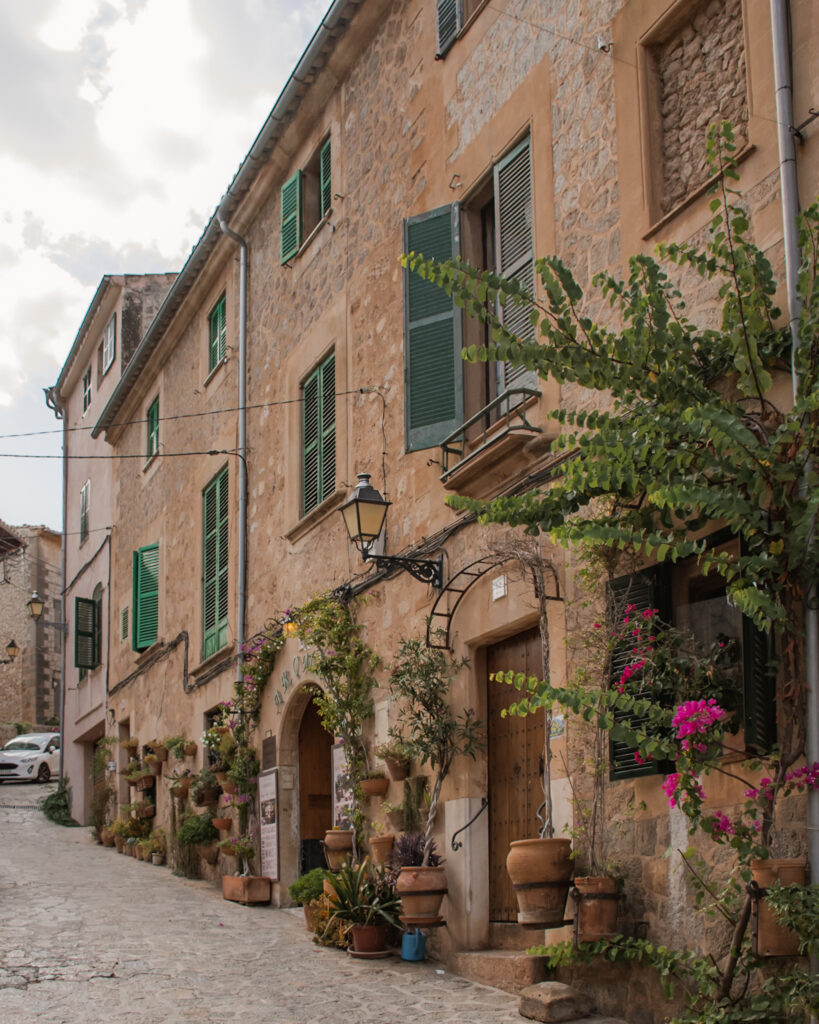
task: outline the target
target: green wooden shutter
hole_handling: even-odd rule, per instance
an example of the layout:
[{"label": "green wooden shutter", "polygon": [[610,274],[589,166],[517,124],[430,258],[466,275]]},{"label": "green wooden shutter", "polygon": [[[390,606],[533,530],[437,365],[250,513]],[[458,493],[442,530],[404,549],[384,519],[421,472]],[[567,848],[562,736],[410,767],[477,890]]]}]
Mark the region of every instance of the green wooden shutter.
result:
[{"label": "green wooden shutter", "polygon": [[80,500],[80,542],[81,544],[88,538],[89,526],[88,521],[89,517],[90,481],[86,481],[81,489]]},{"label": "green wooden shutter", "polygon": [[743,616],[743,689],[745,744],[747,750],[755,752],[768,752],[775,746],[777,737],[776,718],[776,675],[777,669],[774,636],[759,630],[749,618]]},{"label": "green wooden shutter", "polygon": [[98,636],[99,624],[97,601],[75,597],[75,634],[74,663],[76,667],[88,670],[96,667],[99,663],[98,653],[100,644]]},{"label": "green wooden shutter", "polygon": [[133,553],[133,599],[132,603],[133,613],[132,646],[134,650],[143,650],[156,642],[158,630],[159,562],[158,543],[144,547]]},{"label": "green wooden shutter", "polygon": [[224,357],[226,336],[226,297],[223,295],[212,311],[209,318],[209,369],[211,372]]},{"label": "green wooden shutter", "polygon": [[150,458],[158,453],[159,435],[159,401],[158,396],[149,407],[146,420],[147,424],[146,451],[147,458]]},{"label": "green wooden shutter", "polygon": [[281,263],[285,263],[297,253],[301,245],[302,223],[302,208],[301,185],[302,173],[300,169],[282,186],[281,193]]},{"label": "green wooden shutter", "polygon": [[[406,269],[404,274],[405,342],[405,442],[407,452],[436,446],[463,422],[463,369],[461,355],[461,317],[452,300],[444,290]],[[455,203],[404,221],[404,250],[443,261],[459,256],[459,206]]]},{"label": "green wooden shutter", "polygon": [[203,657],[207,657],[224,647],[227,642],[228,604],[228,569],[229,517],[228,470],[224,469],[203,493]]},{"label": "green wooden shutter", "polygon": [[332,205],[331,159],[331,141],[328,139],[321,148],[319,161],[320,181],[320,187],[319,191],[320,201],[319,217],[322,218],[328,213]]},{"label": "green wooden shutter", "polygon": [[[635,604],[634,616],[638,616],[648,608],[659,608],[660,618],[667,622],[670,618],[670,581],[669,570],[666,565],[658,565],[638,573],[613,580],[608,587],[608,620],[613,623],[621,619],[626,605]],[[636,759],[637,748],[622,741],[610,739],[610,780],[616,780],[656,774],[664,770],[666,766],[652,760],[640,765]],[[625,639],[613,650],[611,685],[615,686],[627,664],[633,660],[632,645]],[[639,716],[630,716],[622,712],[615,712],[615,719],[626,722],[635,727],[639,727],[645,719]]]},{"label": "green wooden shutter", "polygon": [[303,383],[303,430],[302,434],[303,472],[302,515],[306,514],[332,494],[335,488],[335,386],[334,355],[332,355]]},{"label": "green wooden shutter", "polygon": [[[535,285],[533,207],[530,140],[527,138],[502,159],[494,168],[495,210],[496,214],[496,255],[498,273],[508,278],[517,280],[533,294]],[[521,340],[527,341],[535,339],[535,330],[530,321],[530,309],[526,306],[514,306],[511,301],[499,309],[500,318],[508,330]],[[501,386],[507,388],[514,385],[537,386],[537,374],[507,362],[503,364],[501,372]]]},{"label": "green wooden shutter", "polygon": [[436,0],[437,37],[438,43],[437,56],[442,57],[455,41],[462,25],[463,13],[463,0]]},{"label": "green wooden shutter", "polygon": [[127,641],[129,637],[129,607],[126,606],[121,609],[120,620],[120,634],[121,642]]}]

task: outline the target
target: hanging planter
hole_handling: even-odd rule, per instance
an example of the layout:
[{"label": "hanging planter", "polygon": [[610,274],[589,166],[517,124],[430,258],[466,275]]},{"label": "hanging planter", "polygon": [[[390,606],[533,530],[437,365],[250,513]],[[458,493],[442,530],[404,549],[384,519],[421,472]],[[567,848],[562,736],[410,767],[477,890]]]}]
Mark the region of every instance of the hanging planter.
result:
[{"label": "hanging planter", "polygon": [[372,853],[373,862],[377,865],[382,866],[386,864],[392,850],[394,843],[395,836],[391,833],[387,835],[371,837],[369,841]]},{"label": "hanging planter", "polygon": [[212,818],[214,827],[221,832],[230,832],[232,827],[232,818],[228,817],[220,818]]},{"label": "hanging planter", "polygon": [[135,787],[138,791],[142,792],[153,788],[155,784],[155,777],[152,773],[148,775],[144,775],[137,779],[135,783]]},{"label": "hanging planter", "polygon": [[387,792],[389,785],[389,780],[383,775],[365,778],[360,781],[361,788],[365,796],[370,797],[383,797]]},{"label": "hanging planter", "polygon": [[345,860],[352,856],[354,836],[354,830],[333,829],[326,832],[323,845],[326,859],[330,871],[337,871]]},{"label": "hanging planter", "polygon": [[611,938],[618,933],[617,928],[618,902],[619,898],[617,880],[607,876],[575,878],[573,893],[576,902],[574,932],[575,942],[593,942]]},{"label": "hanging planter", "polygon": [[194,741],[187,741],[183,746],[183,752],[186,757],[192,757],[196,755],[197,749],[197,743]]},{"label": "hanging planter", "polygon": [[807,879],[807,863],[805,859],[766,859],[750,861],[750,866],[753,878],[751,892],[753,896],[752,910],[753,942],[755,955],[766,957],[793,957],[798,955],[800,937],[793,931],[781,925],[765,899],[766,890],[777,881],[784,885],[805,886]]},{"label": "hanging planter", "polygon": [[395,886],[402,902],[403,912],[399,919],[406,925],[433,927],[444,923],[440,913],[441,904],[448,890],[445,868],[441,866],[435,867],[402,867]]},{"label": "hanging planter", "polygon": [[506,867],[516,893],[519,910],[517,918],[519,924],[529,927],[552,928],[563,926],[565,920],[565,906],[572,876],[571,843],[570,839],[554,838],[540,838],[511,842]]}]

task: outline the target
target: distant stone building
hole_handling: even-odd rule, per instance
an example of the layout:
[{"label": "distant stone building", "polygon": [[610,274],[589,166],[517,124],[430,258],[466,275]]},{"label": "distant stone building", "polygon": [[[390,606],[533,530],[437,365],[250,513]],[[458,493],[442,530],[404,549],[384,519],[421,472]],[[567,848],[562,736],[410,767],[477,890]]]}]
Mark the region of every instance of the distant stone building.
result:
[{"label": "distant stone building", "polygon": [[[61,539],[59,534],[43,526],[7,527],[0,522],[0,660],[7,661],[7,644],[13,639],[19,648],[19,655],[11,663],[0,664],[0,742],[16,734],[17,724],[48,728],[59,725],[61,658],[60,632],[44,625],[44,620],[59,622],[62,618],[61,587]],[[42,620],[37,622],[32,618],[26,603],[36,589],[45,604]]]}]

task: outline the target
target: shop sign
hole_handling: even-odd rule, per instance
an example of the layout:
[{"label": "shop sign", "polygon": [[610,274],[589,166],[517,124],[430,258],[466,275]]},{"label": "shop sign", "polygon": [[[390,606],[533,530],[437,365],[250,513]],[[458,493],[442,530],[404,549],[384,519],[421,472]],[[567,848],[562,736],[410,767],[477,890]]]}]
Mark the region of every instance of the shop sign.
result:
[{"label": "shop sign", "polygon": [[304,674],[312,674],[317,658],[317,653],[314,651],[295,656],[292,661],[292,675],[290,670],[286,669],[282,670],[280,683],[274,694],[274,704],[279,715],[285,702],[285,696],[289,688],[297,683]]}]

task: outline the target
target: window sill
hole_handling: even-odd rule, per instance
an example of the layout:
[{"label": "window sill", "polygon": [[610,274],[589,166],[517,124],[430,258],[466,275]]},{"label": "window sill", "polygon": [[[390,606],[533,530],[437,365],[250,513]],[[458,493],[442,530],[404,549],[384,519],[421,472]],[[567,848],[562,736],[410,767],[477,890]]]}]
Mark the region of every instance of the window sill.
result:
[{"label": "window sill", "polygon": [[[290,268],[292,263],[303,255],[324,226],[329,223],[333,212],[332,206],[318,222],[296,252],[289,259],[284,262],[283,266]],[[335,226],[331,224],[331,229],[335,232]]]},{"label": "window sill", "polygon": [[[650,226],[648,230],[642,237],[646,241],[662,229],[685,209],[707,193],[719,178],[719,174],[715,174],[705,181],[658,220]],[[757,148],[750,142],[736,155],[735,160],[738,165],[750,156]]]},{"label": "window sill", "polygon": [[219,371],[223,369],[228,361],[228,356],[223,356],[209,372],[203,383],[203,387],[207,388],[212,381],[219,375]]},{"label": "window sill", "polygon": [[137,656],[135,660],[137,667],[141,667],[147,662],[160,650],[165,646],[164,641],[158,639],[151,645],[140,652],[135,652]]},{"label": "window sill", "polygon": [[204,673],[215,665],[221,660],[230,659],[232,662],[235,651],[235,642],[232,641],[204,659],[197,665],[190,670],[190,675],[195,678]]},{"label": "window sill", "polygon": [[147,458],[146,462],[143,464],[142,471],[143,473],[147,472],[156,461],[159,453],[155,452]]},{"label": "window sill", "polygon": [[342,503],[346,496],[346,489],[336,489],[333,494],[322,502],[301,519],[298,523],[285,533],[286,540],[293,543],[301,538]]}]

